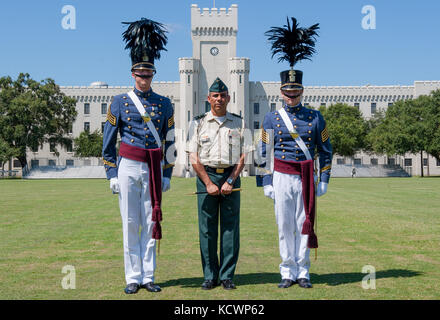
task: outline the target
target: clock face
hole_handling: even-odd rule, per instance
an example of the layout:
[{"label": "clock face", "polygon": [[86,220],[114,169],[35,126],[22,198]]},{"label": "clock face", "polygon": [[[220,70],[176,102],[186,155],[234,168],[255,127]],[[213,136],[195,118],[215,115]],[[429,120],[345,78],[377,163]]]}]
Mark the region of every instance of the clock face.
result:
[{"label": "clock face", "polygon": [[214,56],[215,56],[219,53],[219,49],[217,47],[213,47],[210,49],[210,53]]}]

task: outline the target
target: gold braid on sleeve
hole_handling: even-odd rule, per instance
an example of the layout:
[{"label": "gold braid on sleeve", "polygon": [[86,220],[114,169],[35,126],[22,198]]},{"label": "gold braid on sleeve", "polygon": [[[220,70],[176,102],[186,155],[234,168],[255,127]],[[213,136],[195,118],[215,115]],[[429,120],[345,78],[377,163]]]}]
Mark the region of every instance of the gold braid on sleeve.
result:
[{"label": "gold braid on sleeve", "polygon": [[107,121],[113,126],[117,125],[116,124],[116,118],[111,112],[111,104],[108,108],[107,113]]}]

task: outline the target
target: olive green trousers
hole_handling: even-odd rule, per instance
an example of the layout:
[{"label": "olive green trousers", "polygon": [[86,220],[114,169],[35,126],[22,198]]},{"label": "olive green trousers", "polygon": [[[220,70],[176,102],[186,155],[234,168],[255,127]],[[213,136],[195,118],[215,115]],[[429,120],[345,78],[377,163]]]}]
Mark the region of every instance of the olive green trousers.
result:
[{"label": "olive green trousers", "polygon": [[[212,196],[207,194],[198,194],[198,210],[199,236],[201,257],[204,279],[209,280],[220,281],[233,278],[239,254],[239,231],[240,209],[240,190],[227,195]],[[222,174],[207,172],[212,182],[220,188],[229,176],[230,171]],[[197,177],[197,191],[202,192],[206,191],[206,185]],[[220,218],[220,262],[217,253],[217,249],[219,225]],[[240,178],[238,177],[234,183],[233,188],[240,188]]]}]

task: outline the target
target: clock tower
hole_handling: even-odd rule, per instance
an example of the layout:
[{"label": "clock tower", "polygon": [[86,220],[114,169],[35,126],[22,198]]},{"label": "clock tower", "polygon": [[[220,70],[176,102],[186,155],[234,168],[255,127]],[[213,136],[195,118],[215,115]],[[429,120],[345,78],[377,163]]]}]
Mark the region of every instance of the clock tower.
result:
[{"label": "clock tower", "polygon": [[[179,58],[180,88],[180,105],[179,110],[175,110],[176,128],[181,128],[184,132],[188,132],[189,124],[193,118],[210,110],[210,106],[207,101],[209,87],[217,77],[221,78],[229,88],[230,102],[228,106],[228,111],[242,116],[249,127],[249,82],[249,71],[250,63],[249,59],[236,57],[236,43],[238,28],[238,6],[233,3],[229,9],[223,8],[200,8],[195,4],[191,5],[191,36],[193,47],[193,56],[189,58]],[[185,156],[184,149],[177,151],[178,163],[186,163],[185,167],[189,168],[188,159],[178,159]],[[175,170],[179,171],[177,164]]]}]

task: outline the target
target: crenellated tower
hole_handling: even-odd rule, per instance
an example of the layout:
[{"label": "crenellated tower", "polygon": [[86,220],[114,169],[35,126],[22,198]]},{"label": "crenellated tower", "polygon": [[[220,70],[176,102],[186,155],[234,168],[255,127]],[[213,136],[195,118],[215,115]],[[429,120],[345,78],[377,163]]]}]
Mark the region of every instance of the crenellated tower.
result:
[{"label": "crenellated tower", "polygon": [[228,9],[224,8],[219,9],[215,8],[210,9],[206,8],[200,9],[194,3],[191,8],[191,35],[193,46],[193,58],[199,60],[199,82],[197,90],[199,94],[196,97],[199,114],[205,113],[208,108],[206,100],[209,87],[216,77],[219,77],[230,87],[229,59],[236,56],[236,39],[238,28],[238,6],[234,4]]},{"label": "crenellated tower", "polygon": [[[228,86],[231,100],[228,106],[228,111],[242,115],[249,127],[248,105],[249,101],[249,81],[250,59],[236,57],[236,44],[238,28],[238,6],[234,3],[229,9],[223,8],[200,8],[195,4],[191,5],[191,36],[193,47],[193,55],[189,58],[179,58],[180,88],[180,108],[175,111],[176,125],[183,132],[188,132],[190,122],[193,118],[210,110],[210,106],[207,101],[209,87],[216,77],[220,77]],[[179,147],[177,151],[178,157],[175,169],[177,175],[185,175],[185,171],[190,167],[184,149],[185,143],[176,143]],[[176,139],[179,139],[178,134],[176,130]]]}]

